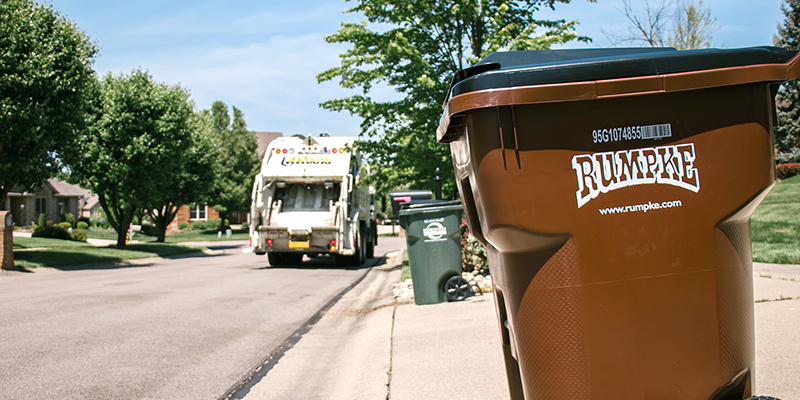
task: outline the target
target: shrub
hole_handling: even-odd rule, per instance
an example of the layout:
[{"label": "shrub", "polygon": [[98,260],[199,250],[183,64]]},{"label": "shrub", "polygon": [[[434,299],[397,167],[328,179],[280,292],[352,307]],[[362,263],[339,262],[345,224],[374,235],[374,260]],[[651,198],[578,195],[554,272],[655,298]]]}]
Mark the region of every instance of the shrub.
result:
[{"label": "shrub", "polygon": [[45,214],[40,214],[38,218],[38,223],[36,224],[40,227],[42,227],[46,226],[46,218]]},{"label": "shrub", "polygon": [[98,227],[105,228],[109,225],[107,221],[103,216],[95,214],[90,217],[90,224]]},{"label": "shrub", "polygon": [[70,227],[71,227],[75,226],[75,222],[76,222],[74,215],[71,213],[65,213],[63,216],[63,221],[69,223]]},{"label": "shrub", "polygon": [[178,229],[181,230],[185,230],[189,229],[189,225],[188,222],[184,221],[183,221],[179,224]]},{"label": "shrub", "polygon": [[199,221],[194,221],[191,225],[191,230],[202,230],[206,229],[206,221],[198,220]]},{"label": "shrub", "polygon": [[88,237],[88,235],[85,229],[74,229],[71,234],[71,238],[73,241],[77,241],[86,242]]},{"label": "shrub", "polygon": [[32,237],[50,238],[66,240],[72,240],[69,232],[63,228],[59,226],[50,225],[48,226],[40,226],[32,233]]},{"label": "shrub", "polygon": [[776,169],[776,178],[781,180],[789,178],[796,175],[800,174],[800,163],[786,163],[784,164],[779,164]]},{"label": "shrub", "polygon": [[249,229],[249,224],[246,222],[241,223],[242,229],[246,230]]},{"label": "shrub", "polygon": [[461,240],[462,252],[462,270],[465,272],[477,272],[483,275],[488,274],[488,260],[485,247],[469,233],[466,221],[462,220],[461,224],[462,242]]},{"label": "shrub", "polygon": [[87,225],[87,227],[91,225],[90,218],[88,217],[79,217],[78,219],[78,223],[83,222],[85,222]]},{"label": "shrub", "polygon": [[205,222],[205,229],[220,229],[222,225],[221,221],[218,219],[211,219],[206,221]]},{"label": "shrub", "polygon": [[81,229],[83,230],[88,229],[89,225],[88,222],[82,220],[77,222],[77,229]]},{"label": "shrub", "polygon": [[157,236],[157,229],[154,225],[145,223],[141,225],[141,230],[140,232],[145,235],[154,237]]},{"label": "shrub", "polygon": [[59,223],[58,226],[66,230],[67,230],[72,227],[72,224],[69,222],[64,221]]}]

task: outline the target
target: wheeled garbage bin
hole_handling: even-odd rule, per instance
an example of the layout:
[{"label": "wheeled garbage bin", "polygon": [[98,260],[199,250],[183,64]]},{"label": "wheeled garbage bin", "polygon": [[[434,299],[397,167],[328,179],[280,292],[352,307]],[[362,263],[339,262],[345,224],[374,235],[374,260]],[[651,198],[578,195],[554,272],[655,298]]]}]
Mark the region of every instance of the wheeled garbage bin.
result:
[{"label": "wheeled garbage bin", "polygon": [[774,184],[774,155],[772,129],[775,118],[774,96],[779,84],[800,75],[797,52],[769,47],[722,50],[610,49],[497,52],[455,75],[437,134],[439,142],[450,144],[458,183],[471,233],[487,247],[511,395],[515,399],[742,399],[754,393],[754,318],[749,216]]},{"label": "wheeled garbage bin", "polygon": [[[410,270],[412,277],[415,302],[418,305],[441,303],[447,300],[446,287],[451,278],[461,278],[462,267],[461,235],[460,231],[463,209],[460,201],[429,201],[425,202],[412,202],[399,211],[400,224],[406,231],[406,237]],[[464,290],[457,287],[450,290]],[[466,283],[460,282],[459,287]]]}]

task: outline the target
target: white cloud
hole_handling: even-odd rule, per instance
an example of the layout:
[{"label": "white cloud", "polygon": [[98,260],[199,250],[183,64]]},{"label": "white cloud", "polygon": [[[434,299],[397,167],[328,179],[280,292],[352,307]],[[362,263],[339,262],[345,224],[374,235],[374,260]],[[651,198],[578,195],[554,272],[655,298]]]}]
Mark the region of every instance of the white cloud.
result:
[{"label": "white cloud", "polygon": [[287,133],[305,133],[328,132],[332,134],[358,134],[360,120],[345,113],[333,113],[319,108],[318,104],[323,101],[353,94],[338,87],[335,82],[317,83],[316,74],[339,64],[338,54],[346,50],[346,46],[328,44],[318,35],[309,34],[295,37],[274,36],[264,43],[255,42],[240,46],[196,47],[173,53],[152,54],[140,59],[128,58],[103,67],[110,71],[127,72],[139,65],[149,70],[156,80],[174,84],[178,83],[191,91],[192,97],[199,108],[209,108],[213,101],[219,100],[244,110],[249,129],[279,131]]}]

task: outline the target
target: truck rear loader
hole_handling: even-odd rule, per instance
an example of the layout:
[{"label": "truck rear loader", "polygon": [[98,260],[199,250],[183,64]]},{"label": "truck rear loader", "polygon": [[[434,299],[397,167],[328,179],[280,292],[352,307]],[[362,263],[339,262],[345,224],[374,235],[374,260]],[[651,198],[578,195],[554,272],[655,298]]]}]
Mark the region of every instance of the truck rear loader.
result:
[{"label": "truck rear loader", "polygon": [[330,255],[335,257],[337,265],[359,266],[368,258],[374,256],[374,247],[377,243],[374,200],[374,188],[364,186],[361,182],[362,156],[352,150],[356,137],[331,137],[324,134],[316,137],[299,135],[274,139],[264,157],[260,172],[255,178],[250,216],[250,250],[257,255],[267,255],[271,266],[299,264],[304,256]]}]

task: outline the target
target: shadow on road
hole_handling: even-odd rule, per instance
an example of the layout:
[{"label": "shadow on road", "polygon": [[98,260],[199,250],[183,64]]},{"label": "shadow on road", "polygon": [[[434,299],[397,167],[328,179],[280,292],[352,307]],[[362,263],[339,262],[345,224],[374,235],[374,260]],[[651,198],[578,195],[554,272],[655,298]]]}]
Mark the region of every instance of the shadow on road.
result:
[{"label": "shadow on road", "polygon": [[321,255],[316,257],[310,258],[306,256],[300,264],[275,266],[269,265],[268,264],[254,269],[258,270],[275,269],[291,269],[308,270],[313,269],[346,270],[348,271],[359,270],[372,267],[384,257],[369,258],[366,262],[359,266],[342,266],[336,264],[336,260],[334,256]]}]

